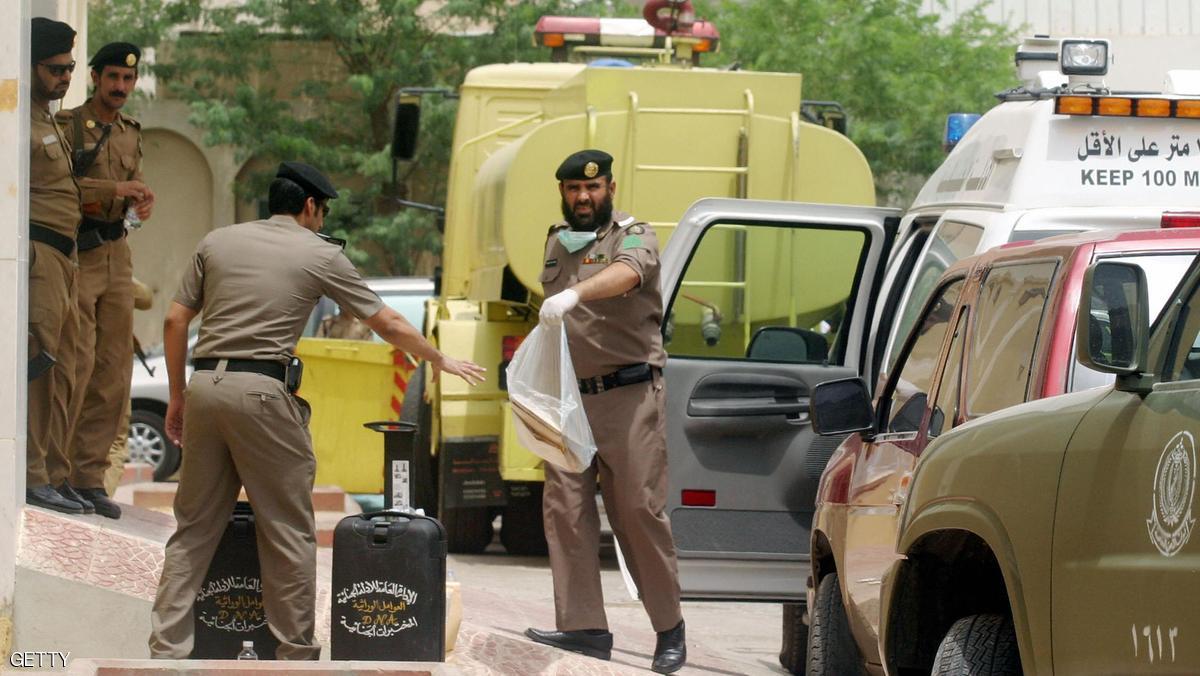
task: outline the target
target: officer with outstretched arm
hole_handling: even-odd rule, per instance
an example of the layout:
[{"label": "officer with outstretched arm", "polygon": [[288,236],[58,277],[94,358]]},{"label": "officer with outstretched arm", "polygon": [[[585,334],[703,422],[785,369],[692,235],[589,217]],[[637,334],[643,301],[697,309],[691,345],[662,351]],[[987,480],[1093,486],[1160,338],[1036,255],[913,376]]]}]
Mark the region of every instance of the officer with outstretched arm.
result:
[{"label": "officer with outstretched arm", "polygon": [[[152,612],[151,656],[179,660],[193,651],[193,604],[243,485],[256,515],[265,612],[270,629],[280,641],[277,659],[317,659],[321,648],[315,641],[316,539],[311,495],[316,463],[307,426],[311,409],[297,395],[302,367],[293,355],[301,333],[320,296],[327,295],[390,343],[430,363],[435,372],[446,371],[474,385],[483,379],[483,367],[443,355],[398,313],[388,307],[366,285],[339,246],[318,235],[336,192],[327,177],[312,166],[297,162],[283,162],[269,188],[270,218],[224,227],[210,233],[199,243],[163,326],[170,394],[166,425],[168,436],[185,450],[174,510],[178,527],[166,546],[163,570]],[[184,390],[188,324],[203,313],[194,355],[195,372]]]}]

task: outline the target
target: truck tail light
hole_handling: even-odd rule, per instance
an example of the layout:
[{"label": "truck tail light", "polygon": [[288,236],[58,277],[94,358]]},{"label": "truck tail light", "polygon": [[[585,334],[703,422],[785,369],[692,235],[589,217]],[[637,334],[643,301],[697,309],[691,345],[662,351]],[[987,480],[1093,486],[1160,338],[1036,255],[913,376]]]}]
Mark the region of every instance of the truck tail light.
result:
[{"label": "truck tail light", "polygon": [[1163,212],[1160,223],[1161,228],[1177,228],[1200,227],[1200,212]]},{"label": "truck tail light", "polygon": [[524,336],[504,336],[502,340],[502,361],[506,362],[510,362],[524,339]]},{"label": "truck tail light", "polygon": [[542,42],[545,47],[551,47],[551,48],[564,46],[565,42],[564,35],[561,33],[548,33],[542,35]]},{"label": "truck tail light", "polygon": [[681,502],[683,506],[704,507],[714,507],[716,504],[716,495],[715,490],[687,489],[682,489]]}]

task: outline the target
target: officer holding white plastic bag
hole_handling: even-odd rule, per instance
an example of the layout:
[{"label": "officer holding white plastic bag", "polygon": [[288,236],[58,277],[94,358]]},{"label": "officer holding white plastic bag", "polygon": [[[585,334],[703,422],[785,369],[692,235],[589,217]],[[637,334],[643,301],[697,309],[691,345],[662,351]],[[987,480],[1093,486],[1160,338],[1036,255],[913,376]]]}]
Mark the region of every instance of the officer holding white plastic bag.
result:
[{"label": "officer holding white plastic bag", "polygon": [[613,646],[604,609],[599,566],[599,517],[594,496],[598,477],[609,521],[658,637],[651,669],[660,673],[673,673],[686,662],[684,627],[680,607],[675,545],[664,509],[667,485],[663,368],[666,359],[661,332],[663,310],[657,240],[650,226],[612,208],[616,185],[611,174],[612,156],[600,150],[585,150],[569,156],[557,170],[564,220],[549,230],[541,279],[545,298],[540,315],[542,330],[557,329],[564,319],[570,354],[598,451],[592,463],[581,473],[568,472],[547,463],[543,507],[555,595],[557,631],[528,629],[525,634],[534,641],[608,660]]}]

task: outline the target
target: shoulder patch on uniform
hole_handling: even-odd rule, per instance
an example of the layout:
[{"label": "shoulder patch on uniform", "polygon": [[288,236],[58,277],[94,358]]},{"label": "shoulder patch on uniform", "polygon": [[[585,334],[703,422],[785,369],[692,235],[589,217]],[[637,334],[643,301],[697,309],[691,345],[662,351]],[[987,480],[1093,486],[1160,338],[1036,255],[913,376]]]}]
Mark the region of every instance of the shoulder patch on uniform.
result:
[{"label": "shoulder patch on uniform", "polygon": [[639,235],[631,234],[624,237],[622,241],[621,248],[623,250],[643,247],[643,240]]},{"label": "shoulder patch on uniform", "polygon": [[645,229],[641,224],[635,223],[626,229],[626,232],[631,235],[640,235],[645,233]]},{"label": "shoulder patch on uniform", "polygon": [[139,129],[141,128],[141,124],[138,120],[132,117],[125,115],[121,112],[121,117],[126,123],[131,125]]}]

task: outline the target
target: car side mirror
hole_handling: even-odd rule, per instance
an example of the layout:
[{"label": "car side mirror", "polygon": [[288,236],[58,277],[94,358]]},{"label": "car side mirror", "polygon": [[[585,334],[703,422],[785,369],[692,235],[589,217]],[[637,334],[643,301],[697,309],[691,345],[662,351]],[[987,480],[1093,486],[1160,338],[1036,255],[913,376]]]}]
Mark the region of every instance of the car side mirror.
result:
[{"label": "car side mirror", "polygon": [[419,97],[401,97],[396,109],[391,149],[393,161],[410,161],[415,158],[420,124],[420,110]]},{"label": "car side mirror", "polygon": [[1079,362],[1096,371],[1118,375],[1118,388],[1141,390],[1142,386],[1137,383],[1147,368],[1149,335],[1148,296],[1145,272],[1137,265],[1113,261],[1102,261],[1089,267],[1085,274],[1077,317],[1076,336],[1076,355]]},{"label": "car side mirror", "polygon": [[814,431],[823,436],[843,435],[854,432],[863,432],[873,430],[875,426],[875,417],[868,388],[861,377],[822,382],[814,388],[810,398],[810,415]]}]

